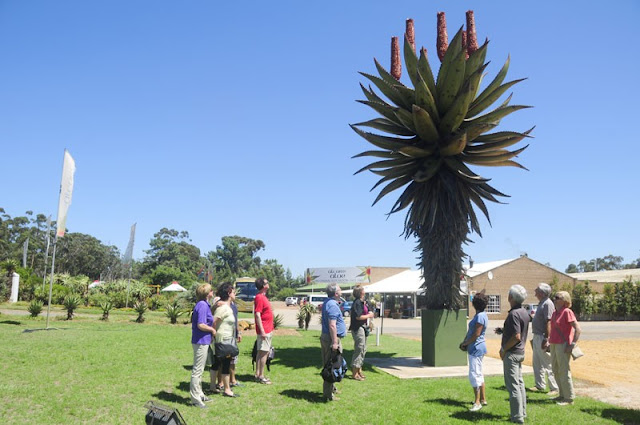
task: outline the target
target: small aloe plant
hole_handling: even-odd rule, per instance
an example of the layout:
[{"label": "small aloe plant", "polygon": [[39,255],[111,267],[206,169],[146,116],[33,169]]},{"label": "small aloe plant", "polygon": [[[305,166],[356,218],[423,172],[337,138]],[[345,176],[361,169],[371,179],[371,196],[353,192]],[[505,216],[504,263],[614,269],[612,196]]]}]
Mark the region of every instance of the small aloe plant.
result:
[{"label": "small aloe plant", "polygon": [[103,313],[101,320],[106,321],[109,319],[109,314],[113,307],[113,302],[110,300],[105,300],[100,303],[100,308],[102,309]]},{"label": "small aloe plant", "polygon": [[166,316],[170,319],[171,323],[172,324],[176,324],[178,319],[184,312],[179,302],[175,301],[173,301],[173,302],[167,305],[166,308]]},{"label": "small aloe plant", "polygon": [[78,308],[82,301],[80,295],[72,293],[66,296],[63,301],[63,305],[67,313],[67,320],[72,320],[74,315],[74,311]]},{"label": "small aloe plant", "polygon": [[147,302],[143,301],[139,301],[134,304],[134,309],[138,314],[138,316],[136,320],[137,323],[143,323],[145,320],[144,315],[148,308]]},{"label": "small aloe plant", "polygon": [[28,307],[28,310],[30,314],[33,318],[37,317],[42,311],[43,307],[43,303],[39,300],[37,299],[33,299],[35,300],[32,300]]}]

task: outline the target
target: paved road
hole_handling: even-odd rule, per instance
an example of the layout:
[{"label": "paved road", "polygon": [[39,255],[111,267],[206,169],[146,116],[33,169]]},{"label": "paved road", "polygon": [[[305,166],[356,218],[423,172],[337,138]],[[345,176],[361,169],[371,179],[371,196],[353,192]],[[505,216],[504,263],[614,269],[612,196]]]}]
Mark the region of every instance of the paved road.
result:
[{"label": "paved road", "polygon": [[[622,322],[609,321],[605,322],[580,322],[582,333],[581,339],[586,340],[636,339],[640,339],[640,321],[632,321]],[[384,321],[378,317],[375,321],[376,327],[382,327],[383,334],[388,334],[411,338],[421,338],[421,319],[395,319],[385,318]],[[298,309],[293,306],[287,307],[281,302],[273,302],[274,314],[282,314],[284,318],[284,326],[297,326],[296,316]],[[316,330],[320,330],[318,315],[316,313],[310,322],[310,329]],[[498,327],[502,327],[504,321],[489,320],[489,330]],[[489,340],[502,338],[492,332],[487,332],[486,336]],[[349,323],[349,318],[344,318],[347,323]]]},{"label": "paved road", "polygon": [[[623,322],[608,321],[604,322],[580,322],[582,329],[581,339],[586,340],[636,339],[640,339],[640,321],[629,321]],[[384,319],[378,318],[374,321],[376,326],[381,328],[383,334],[393,335],[410,338],[421,339],[421,319]],[[272,302],[274,314],[281,314],[284,318],[284,326],[297,327],[297,321],[296,316],[299,308],[292,306],[286,307],[284,302]],[[27,310],[15,310],[4,308],[0,310],[3,314],[22,315],[28,315]],[[310,330],[321,330],[318,313],[314,315],[310,323]],[[489,320],[489,329],[502,326],[504,321]],[[492,332],[487,332],[486,339],[497,339],[502,338]],[[51,311],[52,316],[62,315],[67,313],[58,311]],[[350,319],[344,318],[348,325]]]}]

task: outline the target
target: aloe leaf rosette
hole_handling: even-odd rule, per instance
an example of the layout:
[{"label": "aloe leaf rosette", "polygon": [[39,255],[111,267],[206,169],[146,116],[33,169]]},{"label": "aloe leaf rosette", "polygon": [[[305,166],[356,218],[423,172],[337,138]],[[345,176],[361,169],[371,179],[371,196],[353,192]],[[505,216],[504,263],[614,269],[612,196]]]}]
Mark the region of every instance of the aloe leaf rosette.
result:
[{"label": "aloe leaf rosette", "polygon": [[523,132],[498,131],[499,122],[507,116],[529,106],[511,105],[511,94],[501,103],[497,103],[510,88],[522,80],[505,81],[509,65],[509,57],[495,77],[481,89],[481,85],[488,63],[486,59],[489,41],[478,46],[473,11],[467,11],[467,29],[460,28],[449,44],[444,13],[438,13],[437,51],[441,64],[436,75],[432,70],[425,49],[416,52],[413,20],[407,20],[403,54],[408,80],[406,85],[401,82],[400,46],[397,37],[393,37],[390,73],[374,58],[377,75],[361,72],[368,84],[360,84],[365,99],[357,101],[371,107],[379,115],[371,120],[351,125],[352,129],[374,147],[353,157],[372,157],[373,161],[356,172],[370,171],[380,177],[371,190],[380,189],[373,204],[392,192],[402,191],[390,210],[391,214],[407,209],[403,236],[416,238],[421,270],[423,274],[427,308],[456,310],[467,306],[465,297],[460,294],[460,278],[462,274],[463,245],[469,241],[469,232],[481,233],[474,206],[490,221],[486,201],[500,203],[499,199],[509,196],[489,185],[490,180],[476,173],[476,166],[494,167],[507,166],[527,169],[515,160],[528,146],[516,146],[529,137],[533,128]]}]

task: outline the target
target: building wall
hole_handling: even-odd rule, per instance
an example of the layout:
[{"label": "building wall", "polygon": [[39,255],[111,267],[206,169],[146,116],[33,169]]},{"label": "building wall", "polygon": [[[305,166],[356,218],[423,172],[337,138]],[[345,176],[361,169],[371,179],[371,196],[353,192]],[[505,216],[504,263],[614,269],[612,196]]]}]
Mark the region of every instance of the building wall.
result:
[{"label": "building wall", "polygon": [[[523,303],[538,304],[537,298],[535,298],[534,291],[538,284],[542,282],[551,283],[556,275],[559,288],[568,283],[572,288],[576,282],[574,278],[552,268],[531,259],[525,256],[523,256],[511,262],[491,270],[493,276],[492,280],[488,278],[488,272],[481,274],[470,279],[469,290],[471,294],[480,292],[483,288],[488,296],[495,295],[500,295],[500,313],[488,313],[489,319],[494,320],[500,320],[505,319],[510,307],[508,300],[508,292],[511,285],[520,284],[527,290],[527,297]],[[472,306],[470,309],[470,315],[476,314]]]},{"label": "building wall", "polygon": [[381,267],[371,266],[371,284],[375,283],[382,280],[409,269],[411,268],[406,267]]}]

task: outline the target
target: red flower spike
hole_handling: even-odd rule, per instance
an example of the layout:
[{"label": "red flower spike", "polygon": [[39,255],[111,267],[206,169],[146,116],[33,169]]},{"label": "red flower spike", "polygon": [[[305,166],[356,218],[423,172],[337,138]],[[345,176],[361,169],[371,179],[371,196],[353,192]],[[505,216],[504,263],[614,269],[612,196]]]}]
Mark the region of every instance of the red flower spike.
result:
[{"label": "red flower spike", "polygon": [[414,52],[416,51],[415,40],[415,34],[414,23],[413,19],[407,19],[406,22],[406,29],[405,33],[408,41],[412,47],[412,48]]},{"label": "red flower spike", "polygon": [[462,49],[465,50],[465,56],[467,60],[469,58],[469,54],[470,53],[466,52],[467,48],[467,33],[468,32],[464,31],[461,33],[462,37]]},{"label": "red flower spike", "polygon": [[437,15],[437,51],[440,61],[442,61],[448,48],[448,38],[446,24],[446,18],[444,12],[439,12]]},{"label": "red flower spike", "polygon": [[476,29],[475,24],[474,11],[470,10],[466,12],[467,32],[467,50],[468,56],[477,50],[478,50],[478,45]]},{"label": "red flower spike", "polygon": [[401,76],[402,66],[401,67],[400,54],[399,41],[398,37],[392,37],[391,50],[391,69],[390,74],[397,80],[399,80]]}]

